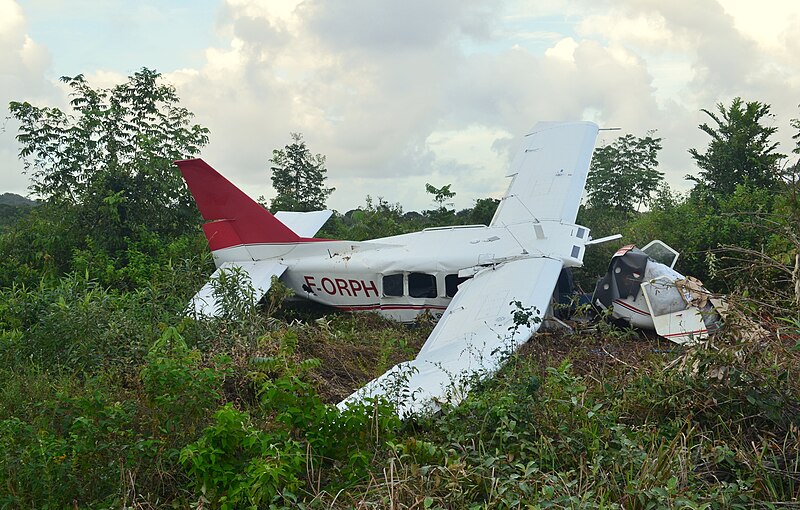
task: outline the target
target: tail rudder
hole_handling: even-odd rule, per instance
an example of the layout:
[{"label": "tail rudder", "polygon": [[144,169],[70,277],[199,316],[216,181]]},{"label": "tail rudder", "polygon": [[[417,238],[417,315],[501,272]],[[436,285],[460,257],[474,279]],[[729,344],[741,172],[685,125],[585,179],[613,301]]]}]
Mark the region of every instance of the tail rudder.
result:
[{"label": "tail rudder", "polygon": [[303,239],[299,236],[201,159],[175,161],[182,174],[206,223],[202,226],[212,251],[240,245],[255,244],[297,243]]}]

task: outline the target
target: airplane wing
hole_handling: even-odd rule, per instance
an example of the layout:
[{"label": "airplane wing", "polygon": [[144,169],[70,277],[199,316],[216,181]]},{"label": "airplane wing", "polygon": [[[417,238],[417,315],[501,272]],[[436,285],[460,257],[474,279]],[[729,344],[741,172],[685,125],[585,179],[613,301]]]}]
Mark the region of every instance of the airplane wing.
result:
[{"label": "airplane wing", "polygon": [[248,277],[253,287],[256,301],[260,300],[270,288],[272,276],[281,276],[287,267],[275,261],[262,261],[250,262],[238,261],[236,262],[225,262],[211,275],[210,280],[197,292],[188,305],[188,313],[200,318],[218,316],[220,311],[220,303],[214,291],[213,282],[217,281],[222,271],[235,271],[236,267]]},{"label": "airplane wing", "polygon": [[589,167],[598,129],[596,124],[589,122],[540,122],[525,136],[522,147],[513,161],[510,174],[513,179],[492,220],[491,226],[507,226],[523,222],[553,220],[571,224],[575,222]]},{"label": "airplane wing", "polygon": [[[398,364],[386,373],[372,381],[339,404],[340,408],[372,396],[384,395],[398,405],[398,413],[403,416],[437,409],[442,402],[456,404],[463,399],[475,377],[481,379],[494,373],[505,358],[530,338],[540,325],[535,318],[543,316],[550,302],[562,264],[560,260],[545,258],[529,258],[511,261],[482,270],[461,286],[415,360]],[[535,307],[536,311],[530,325],[521,325],[514,331],[514,301],[520,301],[523,307]]]}]

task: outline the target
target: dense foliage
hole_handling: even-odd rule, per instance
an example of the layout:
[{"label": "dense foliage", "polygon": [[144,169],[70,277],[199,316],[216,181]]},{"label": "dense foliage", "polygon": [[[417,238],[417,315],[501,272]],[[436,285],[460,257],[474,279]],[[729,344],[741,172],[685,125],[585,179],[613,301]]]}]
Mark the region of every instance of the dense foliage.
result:
[{"label": "dense foliage", "polygon": [[0,196],[0,232],[8,230],[30,212],[32,208],[38,205],[37,202],[26,199],[23,197],[10,193],[5,193]]},{"label": "dense foliage", "polygon": [[661,149],[661,139],[648,136],[641,138],[629,134],[620,137],[611,144],[595,149],[586,185],[587,203],[591,208],[616,209],[630,211],[639,210],[642,205],[649,205],[653,195],[663,181],[663,173],[657,170],[658,162],[658,153]]},{"label": "dense foliage", "polygon": [[[68,80],[79,98],[75,119],[51,109],[12,104],[17,115],[31,115],[21,132],[24,154],[44,204],[9,222],[0,240],[0,508],[636,508],[738,508],[796,506],[800,497],[800,310],[796,301],[798,238],[797,164],[788,165],[767,184],[745,179],[733,188],[677,196],[664,186],[652,192],[648,211],[597,201],[581,209],[580,220],[598,236],[622,231],[628,243],[659,237],[683,252],[679,268],[732,295],[726,329],[707,344],[686,348],[600,322],[568,334],[539,334],[492,380],[479,384],[462,405],[442,414],[400,422],[388,402],[378,401],[342,411],[331,405],[400,360],[412,357],[432,329],[425,317],[412,329],[369,314],[342,315],[283,304],[288,291],[276,282],[262,305],[241,291],[227,294],[221,319],[200,322],[183,314],[189,299],[213,268],[195,213],[180,212],[186,194],[172,167],[160,166],[176,152],[191,156],[205,143],[206,130],[190,125],[171,88],[156,84],[157,74],[143,69],[126,84],[107,91],[92,91],[80,77]],[[435,209],[405,214],[401,206],[380,198],[330,221],[322,236],[360,239],[398,234],[441,223],[487,223],[498,203],[485,198],[463,212],[446,207],[452,189],[431,187]],[[613,243],[589,250],[586,281],[605,269]],[[151,223],[141,220],[140,211],[164,199],[177,208]],[[638,149],[635,136],[611,145],[622,162]],[[709,190],[718,170],[708,165],[699,178]],[[765,168],[779,161],[771,151],[756,152]],[[704,154],[724,153],[723,138],[715,139]],[[166,147],[178,132],[195,141]],[[240,289],[235,273],[219,288]],[[145,104],[138,118],[119,118]],[[43,162],[50,150],[56,157],[52,166]],[[728,113],[751,104],[734,102]],[[96,134],[71,139],[87,128]],[[87,207],[101,208],[87,219]]]},{"label": "dense foliage", "polygon": [[138,283],[126,273],[126,266],[139,258],[147,258],[180,236],[196,231],[199,217],[190,194],[173,162],[196,155],[208,140],[208,129],[191,122],[193,115],[181,106],[174,87],[161,83],[159,72],[143,69],[129,77],[127,82],[108,89],[93,89],[82,75],[61,78],[71,90],[71,113],[50,107],[39,107],[26,102],[10,102],[10,114],[19,121],[20,158],[31,177],[31,191],[45,203],[26,218],[23,225],[0,241],[0,253],[7,255],[0,263],[0,284],[33,283],[35,274],[54,276],[76,270],[88,270],[105,284],[134,286]]},{"label": "dense foliage", "polygon": [[319,154],[313,155],[306,145],[300,133],[291,133],[292,142],[281,149],[275,149],[270,160],[271,166],[271,180],[276,193],[270,204],[270,209],[274,211],[298,211],[302,212],[326,209],[326,201],[335,188],[324,188],[324,182],[327,178],[325,164],[325,156]]},{"label": "dense foliage", "polygon": [[777,152],[777,143],[770,140],[778,128],[772,126],[765,126],[761,124],[770,117],[770,106],[756,101],[746,103],[736,97],[729,108],[721,103],[717,105],[717,114],[707,110],[702,110],[715,122],[716,128],[704,123],[699,128],[713,138],[704,154],[696,149],[688,150],[701,170],[699,176],[688,177],[699,184],[697,191],[708,193],[713,196],[728,196],[735,192],[737,185],[768,189],[773,188],[779,183],[778,165],[785,156]]}]

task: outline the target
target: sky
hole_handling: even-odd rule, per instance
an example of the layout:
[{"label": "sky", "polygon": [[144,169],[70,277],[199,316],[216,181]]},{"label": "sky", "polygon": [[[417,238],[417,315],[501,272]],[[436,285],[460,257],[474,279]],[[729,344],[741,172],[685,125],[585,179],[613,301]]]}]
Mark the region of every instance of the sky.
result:
[{"label": "sky", "polygon": [[0,183],[0,190],[26,194],[29,181],[17,156],[16,125],[6,109],[10,100],[66,108],[69,93],[57,78],[84,74],[92,87],[111,87],[143,67],[157,70],[176,88],[182,104],[195,114],[195,121],[211,130],[211,139],[200,155],[252,196],[273,196],[268,168],[272,150],[290,143],[290,132],[302,132],[310,151],[327,156],[328,185],[336,188],[327,205],[343,212],[364,204],[368,194],[416,211],[434,206],[424,184],[451,185],[456,208],[471,207],[477,198],[502,195],[509,181],[504,177],[522,135],[539,120],[590,120],[619,131],[602,131],[597,144],[605,145],[626,132],[643,137],[653,130],[662,140],[661,169],[674,190],[689,189],[685,175],[698,173],[687,149],[707,147],[709,139],[697,126],[710,120],[702,111],[738,97],[771,105],[770,125],[778,128],[776,139],[785,154],[792,150],[790,120],[800,115],[800,2],[785,0],[433,0],[139,0],[0,0]]}]

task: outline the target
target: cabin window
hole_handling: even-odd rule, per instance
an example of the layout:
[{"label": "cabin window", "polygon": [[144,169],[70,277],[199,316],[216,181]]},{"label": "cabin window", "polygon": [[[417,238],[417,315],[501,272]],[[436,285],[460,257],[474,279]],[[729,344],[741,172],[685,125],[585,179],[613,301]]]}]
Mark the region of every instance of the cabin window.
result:
[{"label": "cabin window", "polygon": [[447,297],[454,297],[458,290],[458,286],[465,281],[472,277],[460,277],[456,274],[450,274],[445,276],[445,288]]},{"label": "cabin window", "polygon": [[403,286],[403,273],[399,274],[387,275],[383,277],[383,295],[389,297],[402,297],[404,293]]},{"label": "cabin window", "polygon": [[436,281],[435,275],[423,273],[411,273],[408,275],[409,297],[420,298],[434,298],[438,296]]}]

